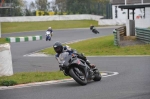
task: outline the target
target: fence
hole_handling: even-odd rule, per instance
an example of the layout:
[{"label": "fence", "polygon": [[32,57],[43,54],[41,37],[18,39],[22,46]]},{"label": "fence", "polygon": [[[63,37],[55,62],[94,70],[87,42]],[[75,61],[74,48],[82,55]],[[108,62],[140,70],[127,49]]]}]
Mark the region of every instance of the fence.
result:
[{"label": "fence", "polygon": [[114,37],[114,45],[119,46],[120,45],[120,41],[124,40],[124,36],[126,36],[126,26],[121,26],[123,27],[120,27],[116,29],[113,31]]},{"label": "fence", "polygon": [[150,29],[136,28],[136,38],[143,42],[148,43],[150,43]]}]

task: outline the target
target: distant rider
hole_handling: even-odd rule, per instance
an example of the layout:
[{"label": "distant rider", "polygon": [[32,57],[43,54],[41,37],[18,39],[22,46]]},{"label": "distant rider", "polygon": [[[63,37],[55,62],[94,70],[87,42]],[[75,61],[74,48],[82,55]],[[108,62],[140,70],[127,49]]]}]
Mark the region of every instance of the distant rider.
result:
[{"label": "distant rider", "polygon": [[46,34],[48,34],[48,32],[52,35],[51,36],[52,38],[53,32],[53,31],[51,27],[48,27],[47,31],[48,31],[47,33],[46,31]]},{"label": "distant rider", "polygon": [[92,30],[92,32],[93,32],[96,33],[94,32],[99,33],[99,31],[97,31],[95,27],[93,27],[95,26],[91,24],[90,26],[90,30]]},{"label": "distant rider", "polygon": [[91,31],[92,29],[93,31],[94,27],[91,23],[90,28]]},{"label": "distant rider", "polygon": [[[63,70],[63,65],[64,61],[67,56],[72,54],[74,51],[75,50],[71,49],[68,45],[64,46],[59,42],[57,42],[53,45],[54,51],[55,49],[56,55],[55,56],[59,64],[60,70]],[[85,60],[88,66],[89,64],[89,67],[93,68],[97,67],[93,64],[90,64],[90,63],[87,59],[83,54],[78,54],[78,58],[80,58],[84,60],[84,62]]]}]

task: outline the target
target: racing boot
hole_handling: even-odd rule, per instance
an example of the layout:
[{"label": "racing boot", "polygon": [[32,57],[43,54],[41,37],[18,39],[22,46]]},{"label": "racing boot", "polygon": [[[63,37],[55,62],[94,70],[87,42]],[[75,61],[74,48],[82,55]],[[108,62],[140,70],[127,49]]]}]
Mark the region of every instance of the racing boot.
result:
[{"label": "racing boot", "polygon": [[90,63],[89,60],[86,60],[87,65],[91,68],[95,68],[96,66],[95,65]]},{"label": "racing boot", "polygon": [[98,70],[96,67],[96,65],[90,63],[89,60],[86,60],[87,65],[92,69],[92,71],[96,72],[94,71]]}]

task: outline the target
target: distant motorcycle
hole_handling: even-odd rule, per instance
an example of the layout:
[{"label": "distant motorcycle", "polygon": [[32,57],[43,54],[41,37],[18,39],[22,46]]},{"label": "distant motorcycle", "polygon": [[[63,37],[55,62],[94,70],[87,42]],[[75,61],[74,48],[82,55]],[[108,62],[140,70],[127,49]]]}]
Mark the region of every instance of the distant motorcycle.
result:
[{"label": "distant motorcycle", "polygon": [[49,41],[47,40],[51,41],[51,35],[49,31],[46,31],[46,41]]},{"label": "distant motorcycle", "polygon": [[91,29],[93,33],[98,34],[99,32],[92,24],[90,27],[90,31]]},{"label": "distant motorcycle", "polygon": [[79,55],[76,53],[72,53],[72,54],[68,56],[65,60],[64,64],[63,65],[63,69],[64,75],[72,77],[78,84],[83,85],[85,85],[89,82],[87,81],[92,81],[92,80],[96,81],[100,81],[101,79],[101,75],[98,70],[99,69],[93,69],[88,66],[85,61],[77,57]]},{"label": "distant motorcycle", "polygon": [[93,30],[92,28],[92,32],[96,34],[98,34],[100,32],[94,28]]}]

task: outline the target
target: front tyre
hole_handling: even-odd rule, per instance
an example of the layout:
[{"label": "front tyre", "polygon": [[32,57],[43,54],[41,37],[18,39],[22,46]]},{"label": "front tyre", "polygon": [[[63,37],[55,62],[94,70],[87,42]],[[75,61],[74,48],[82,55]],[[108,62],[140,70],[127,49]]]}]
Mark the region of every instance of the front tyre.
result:
[{"label": "front tyre", "polygon": [[[83,72],[83,71],[77,68],[75,69],[76,68],[71,68],[69,71],[70,76],[79,84],[82,85],[86,85],[87,84],[87,80],[84,73]],[[77,69],[78,69],[78,70],[77,71]],[[80,73],[79,74],[79,72],[80,72]]]},{"label": "front tyre", "polygon": [[101,76],[101,75],[97,69],[94,74],[94,76],[95,76],[93,80],[96,81],[100,81],[102,77]]}]

